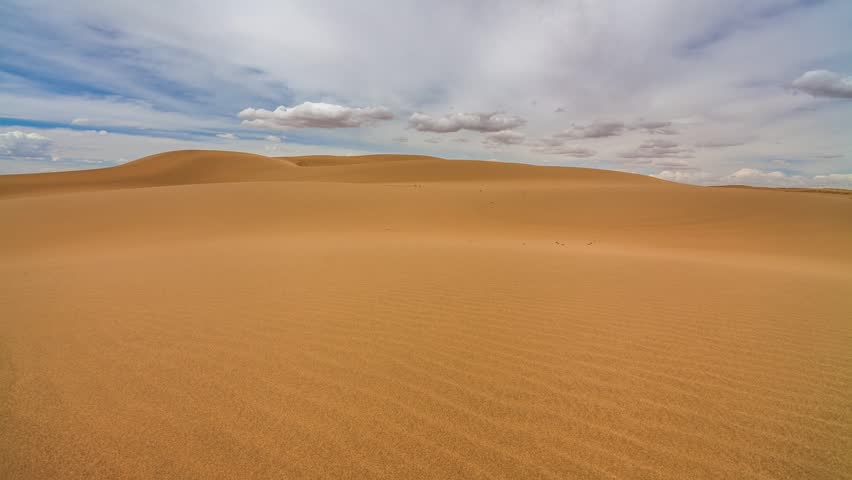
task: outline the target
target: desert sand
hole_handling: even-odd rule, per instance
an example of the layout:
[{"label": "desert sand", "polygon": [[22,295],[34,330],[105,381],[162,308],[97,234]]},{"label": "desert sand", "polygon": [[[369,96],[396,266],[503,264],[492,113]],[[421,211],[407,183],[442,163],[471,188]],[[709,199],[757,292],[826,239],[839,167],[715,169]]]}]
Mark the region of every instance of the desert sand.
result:
[{"label": "desert sand", "polygon": [[374,478],[852,479],[852,195],[737,188],[702,188],[618,172],[391,155],[277,158],[225,152],[187,151],[155,155],[116,167],[89,171],[0,176],[0,479]]}]

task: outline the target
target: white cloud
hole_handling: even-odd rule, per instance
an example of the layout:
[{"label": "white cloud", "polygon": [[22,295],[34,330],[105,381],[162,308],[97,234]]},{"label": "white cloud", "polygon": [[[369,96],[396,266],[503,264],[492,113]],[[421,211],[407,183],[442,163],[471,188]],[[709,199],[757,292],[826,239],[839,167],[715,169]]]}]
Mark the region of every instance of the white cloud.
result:
[{"label": "white cloud", "polygon": [[46,160],[51,158],[50,152],[52,145],[52,141],[47,137],[34,132],[26,132],[18,130],[14,130],[0,133],[0,158],[18,160]]},{"label": "white cloud", "polygon": [[651,176],[665,180],[682,183],[700,184],[706,182],[710,177],[707,173],[699,171],[679,170],[664,170]]},{"label": "white cloud", "polygon": [[638,147],[633,150],[621,152],[619,155],[623,158],[646,159],[655,158],[692,158],[691,149],[681,146],[677,143],[666,140],[656,139],[651,139],[645,141]]},{"label": "white cloud", "polygon": [[457,132],[461,130],[468,130],[482,132],[497,132],[522,126],[527,122],[519,117],[498,112],[486,113],[454,113],[438,117],[434,117],[420,112],[412,114],[409,120],[409,126],[419,131],[439,133],[446,133]]},{"label": "white cloud", "polygon": [[218,133],[220,134],[216,134],[216,137],[223,139],[230,140],[235,140],[240,138],[232,133]]},{"label": "white cloud", "polygon": [[724,178],[732,181],[749,180],[755,180],[755,179],[769,182],[775,180],[787,178],[783,172],[778,171],[766,172],[751,168],[742,168]]},{"label": "white cloud", "polygon": [[266,139],[264,140],[275,143],[279,143],[282,141],[282,137],[280,136],[273,135],[269,135],[263,138]]},{"label": "white cloud", "polygon": [[852,76],[843,76],[837,73],[826,70],[813,70],[805,73],[794,81],[791,86],[795,89],[804,92],[816,97],[847,98],[852,99]]},{"label": "white cloud", "polygon": [[279,106],[273,111],[262,109],[246,108],[239,113],[238,117],[243,119],[242,124],[259,128],[284,130],[310,128],[323,128],[327,129],[344,128],[354,128],[369,125],[381,120],[389,120],[395,117],[387,108],[380,106],[376,107],[356,108],[326,103],[305,102],[299,105],[292,107]]},{"label": "white cloud", "polygon": [[431,137],[429,138],[424,139],[424,143],[425,142],[433,144],[437,144],[441,143],[441,138]]},{"label": "white cloud", "polygon": [[71,123],[74,125],[85,125],[89,124],[89,119],[87,118],[74,118]]}]

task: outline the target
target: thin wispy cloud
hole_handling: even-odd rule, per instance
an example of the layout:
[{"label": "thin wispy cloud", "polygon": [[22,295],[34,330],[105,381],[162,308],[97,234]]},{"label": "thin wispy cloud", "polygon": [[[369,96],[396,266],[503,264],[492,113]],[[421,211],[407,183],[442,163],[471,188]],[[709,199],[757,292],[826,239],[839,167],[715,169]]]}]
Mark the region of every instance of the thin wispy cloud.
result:
[{"label": "thin wispy cloud", "polygon": [[616,122],[597,122],[582,126],[574,126],[555,135],[559,137],[577,139],[584,138],[603,138],[616,136],[620,135],[626,131],[626,125],[622,122],[614,121]]},{"label": "thin wispy cloud", "polygon": [[621,158],[648,159],[671,158],[693,158],[692,154],[693,150],[687,147],[684,147],[677,143],[672,141],[659,139],[648,139],[634,149],[620,153]]}]

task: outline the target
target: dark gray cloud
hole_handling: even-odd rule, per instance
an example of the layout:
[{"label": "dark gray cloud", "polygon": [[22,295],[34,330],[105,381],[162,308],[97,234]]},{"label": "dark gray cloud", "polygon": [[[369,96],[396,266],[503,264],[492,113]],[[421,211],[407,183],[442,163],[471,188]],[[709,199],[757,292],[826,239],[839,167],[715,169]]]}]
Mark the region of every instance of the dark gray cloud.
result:
[{"label": "dark gray cloud", "polygon": [[439,133],[449,133],[464,130],[483,132],[498,132],[504,130],[508,130],[525,125],[526,121],[517,116],[498,112],[486,113],[454,113],[438,117],[434,117],[423,113],[413,113],[409,120],[409,126],[419,131]]}]

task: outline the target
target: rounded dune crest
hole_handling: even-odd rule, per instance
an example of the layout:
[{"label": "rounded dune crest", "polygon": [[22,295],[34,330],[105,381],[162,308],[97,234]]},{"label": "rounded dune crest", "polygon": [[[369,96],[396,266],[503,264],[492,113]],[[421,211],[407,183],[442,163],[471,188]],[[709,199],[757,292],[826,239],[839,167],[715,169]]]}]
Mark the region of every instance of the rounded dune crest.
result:
[{"label": "rounded dune crest", "polygon": [[437,182],[522,182],[527,181],[557,183],[567,185],[619,185],[634,184],[641,185],[680,186],[673,183],[638,174],[586,168],[550,166],[471,160],[449,160],[430,156],[386,154],[353,156],[311,156],[271,157],[249,153],[203,150],[183,150],[156,154],[113,167],[76,171],[0,176],[0,196],[36,195],[63,192],[218,183],[277,181],[306,181],[352,183]]}]

